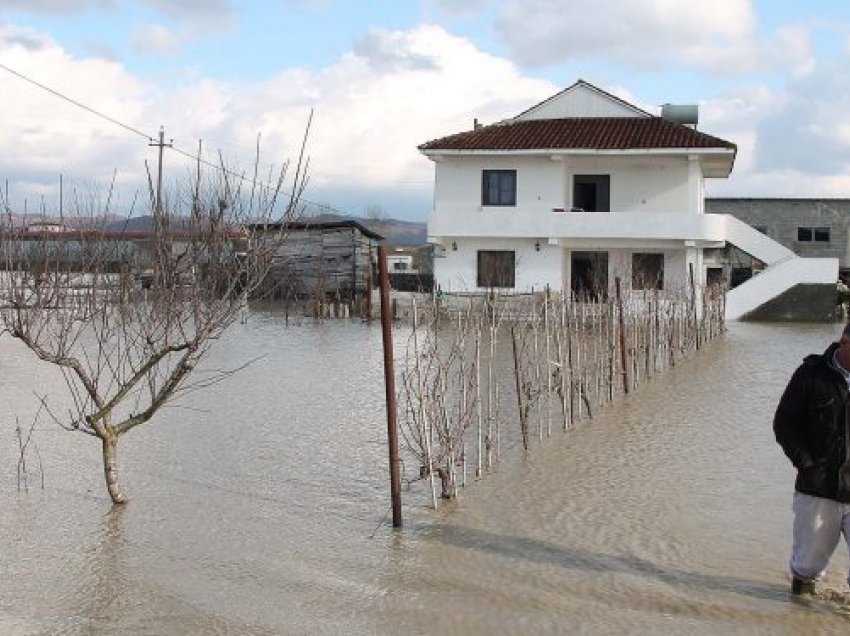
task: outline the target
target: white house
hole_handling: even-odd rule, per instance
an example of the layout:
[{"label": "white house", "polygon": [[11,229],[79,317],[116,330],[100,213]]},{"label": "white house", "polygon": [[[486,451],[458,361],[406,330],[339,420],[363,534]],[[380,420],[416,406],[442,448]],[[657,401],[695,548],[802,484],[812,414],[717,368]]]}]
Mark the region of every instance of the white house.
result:
[{"label": "white house", "polygon": [[435,245],[434,282],[445,291],[480,291],[493,288],[521,291],[544,288],[593,294],[611,287],[618,276],[627,289],[686,289],[692,271],[697,284],[704,285],[714,264],[704,258],[704,250],[731,243],[769,265],[765,271],[729,293],[727,300],[727,318],[742,316],[799,283],[835,283],[838,265],[836,259],[804,259],[732,216],[704,214],[705,178],[728,178],[736,156],[735,144],[696,130],[696,107],[667,107],[659,118],[580,79],[572,86],[511,119],[430,141],[418,147],[435,165],[434,207],[428,218],[428,241]]}]

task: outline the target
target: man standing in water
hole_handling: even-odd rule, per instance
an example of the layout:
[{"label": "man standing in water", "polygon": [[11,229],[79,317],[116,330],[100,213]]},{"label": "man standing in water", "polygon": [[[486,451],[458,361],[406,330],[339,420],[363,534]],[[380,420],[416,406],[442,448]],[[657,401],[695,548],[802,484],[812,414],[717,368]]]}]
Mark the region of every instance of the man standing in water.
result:
[{"label": "man standing in water", "polygon": [[776,439],[797,470],[793,503],[794,520],[792,553],[790,563],[793,594],[814,594],[816,580],[822,575],[842,533],[850,548],[850,449],[848,387],[850,383],[850,323],[844,327],[839,342],[831,344],[822,355],[809,355],[795,371],[781,398],[775,414],[773,426]]}]

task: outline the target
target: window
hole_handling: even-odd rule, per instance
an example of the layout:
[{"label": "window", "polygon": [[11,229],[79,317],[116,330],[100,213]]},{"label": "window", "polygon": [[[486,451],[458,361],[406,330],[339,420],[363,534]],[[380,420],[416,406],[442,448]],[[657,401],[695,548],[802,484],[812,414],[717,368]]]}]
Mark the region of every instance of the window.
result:
[{"label": "window", "polygon": [[482,288],[513,288],[515,284],[515,252],[504,250],[482,250],[477,252],[477,287]]},{"label": "window", "polygon": [[516,170],[484,170],[482,181],[482,205],[487,206],[516,206]]},{"label": "window", "polygon": [[664,274],[663,269],[664,259],[663,254],[651,253],[634,253],[632,256],[632,288],[636,290],[642,290],[663,289],[663,282]]},{"label": "window", "polygon": [[592,212],[596,211],[603,212],[610,212],[610,175],[575,175],[573,179],[573,208],[581,211]]},{"label": "window", "polygon": [[830,227],[798,227],[797,238],[797,242],[807,242],[830,243]]},{"label": "window", "polygon": [[830,228],[826,227],[815,227],[814,230],[814,242],[830,242]]}]

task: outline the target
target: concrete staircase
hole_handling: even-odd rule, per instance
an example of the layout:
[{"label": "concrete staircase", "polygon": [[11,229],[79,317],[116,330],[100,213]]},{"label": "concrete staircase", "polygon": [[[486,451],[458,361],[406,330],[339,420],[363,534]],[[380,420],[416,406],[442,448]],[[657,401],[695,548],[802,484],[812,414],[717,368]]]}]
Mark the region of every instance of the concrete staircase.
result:
[{"label": "concrete staircase", "polygon": [[[765,263],[766,269],[727,293],[726,306],[726,319],[731,320],[744,318],[758,313],[758,309],[784,295],[793,303],[792,289],[799,287],[824,286],[825,307],[831,302],[834,310],[834,294],[838,277],[838,258],[805,258],[796,256],[792,251],[743,222],[729,215],[724,215],[726,219],[726,241]],[[823,308],[818,308],[813,315],[813,319],[823,313]]]}]

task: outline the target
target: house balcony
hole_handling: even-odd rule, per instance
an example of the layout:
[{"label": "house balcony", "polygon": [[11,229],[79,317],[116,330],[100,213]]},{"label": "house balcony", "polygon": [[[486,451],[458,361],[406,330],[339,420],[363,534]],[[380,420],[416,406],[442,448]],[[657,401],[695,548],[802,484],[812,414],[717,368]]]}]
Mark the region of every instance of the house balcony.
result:
[{"label": "house balcony", "polygon": [[699,247],[721,247],[728,241],[767,263],[778,261],[793,255],[790,251],[730,215],[665,212],[617,212],[523,211],[517,208],[481,208],[459,206],[452,208],[443,207],[430,213],[428,221],[428,235],[431,242],[441,243],[445,237],[458,238],[515,238],[547,240],[549,244],[566,246],[593,243],[610,245],[652,243],[678,244]]}]

